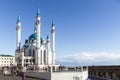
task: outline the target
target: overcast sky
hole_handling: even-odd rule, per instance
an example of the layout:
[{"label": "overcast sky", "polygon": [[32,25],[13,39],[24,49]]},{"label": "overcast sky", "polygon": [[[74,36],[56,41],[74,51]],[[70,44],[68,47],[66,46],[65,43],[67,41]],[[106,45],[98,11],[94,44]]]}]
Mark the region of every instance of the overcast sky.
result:
[{"label": "overcast sky", "polygon": [[35,19],[37,9],[39,6],[41,18],[41,37],[46,38],[47,35],[51,36],[50,32],[52,20],[53,19],[55,24],[56,30],[56,54],[57,62],[60,63],[67,64],[67,63],[75,65],[107,65],[120,64],[119,59],[120,61],[120,1],[118,0],[1,0],[0,3],[0,53],[3,54],[9,54],[13,55],[15,54],[16,44],[16,20],[18,16],[21,16],[22,28],[22,46],[27,38],[33,33],[34,29]]}]

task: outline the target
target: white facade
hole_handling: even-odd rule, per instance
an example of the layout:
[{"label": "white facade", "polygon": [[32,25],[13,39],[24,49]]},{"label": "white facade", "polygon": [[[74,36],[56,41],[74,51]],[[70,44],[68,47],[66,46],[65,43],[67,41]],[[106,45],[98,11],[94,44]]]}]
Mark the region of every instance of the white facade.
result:
[{"label": "white facade", "polygon": [[51,79],[49,80],[86,80],[88,77],[88,71],[85,71],[81,72],[53,72],[51,75]]},{"label": "white facade", "polygon": [[80,71],[69,71],[55,72],[41,72],[37,73],[39,72],[33,72],[35,73],[31,72],[26,72],[25,74],[28,76],[34,77],[47,80],[87,80],[88,76],[88,70],[83,71],[82,72]]},{"label": "white facade", "polygon": [[[48,36],[45,39],[44,41],[42,37],[41,36],[41,25],[40,14],[39,9],[37,12],[35,25],[33,34],[30,35],[28,39],[25,40],[25,43],[22,48],[20,45],[21,41],[20,38],[21,40],[21,26],[20,17],[18,18],[17,23],[17,28],[16,26],[17,34],[16,44],[15,57],[16,65],[22,66],[37,65],[42,68],[44,67],[48,67],[52,65],[53,66],[55,67],[56,66],[55,61],[55,26],[54,26],[52,21],[51,32],[51,36],[52,34],[51,39],[52,40],[51,42]],[[50,44],[51,43],[53,44]]]},{"label": "white facade", "polygon": [[14,56],[8,55],[0,55],[0,67],[9,66],[14,65],[15,61],[15,60]]}]

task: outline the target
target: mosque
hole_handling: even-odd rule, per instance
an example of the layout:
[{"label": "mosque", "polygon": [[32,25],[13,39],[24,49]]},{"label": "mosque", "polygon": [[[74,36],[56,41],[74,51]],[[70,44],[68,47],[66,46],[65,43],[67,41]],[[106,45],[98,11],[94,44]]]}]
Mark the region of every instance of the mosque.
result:
[{"label": "mosque", "polygon": [[15,57],[16,65],[19,66],[25,66],[36,65],[42,68],[44,68],[52,65],[53,67],[57,66],[55,62],[55,26],[53,21],[52,20],[51,31],[51,41],[48,35],[44,41],[43,38],[41,36],[41,20],[39,8],[37,11],[35,25],[34,29],[34,33],[29,36],[27,40],[25,40],[25,42],[23,46],[21,48],[21,22],[20,17],[19,15],[16,23],[16,44]]},{"label": "mosque", "polygon": [[[18,17],[16,24],[16,30],[17,34],[16,35],[16,42],[15,59],[15,65],[18,66],[22,66],[24,68],[30,66],[36,66],[40,69],[34,72],[24,71],[26,76],[34,77],[47,80],[79,80],[86,80],[88,77],[88,68],[82,67],[78,67],[64,66],[60,66],[56,64],[55,59],[55,26],[53,21],[52,20],[51,31],[51,41],[48,35],[44,41],[42,37],[41,36],[41,26],[40,13],[39,8],[37,11],[35,25],[34,29],[34,33],[29,36],[27,40],[25,40],[25,44],[21,47],[21,24],[20,17]],[[41,70],[45,70],[45,73],[41,72]],[[39,71],[40,70],[40,73]]]}]

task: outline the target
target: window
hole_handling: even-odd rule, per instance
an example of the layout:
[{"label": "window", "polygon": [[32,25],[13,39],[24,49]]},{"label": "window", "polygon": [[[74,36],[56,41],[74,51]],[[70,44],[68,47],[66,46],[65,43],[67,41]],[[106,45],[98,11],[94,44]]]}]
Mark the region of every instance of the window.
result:
[{"label": "window", "polygon": [[42,49],[41,51],[41,65],[42,63]]},{"label": "window", "polygon": [[46,51],[44,49],[44,62],[46,65]]},{"label": "window", "polygon": [[26,62],[28,62],[28,59],[26,59]]},{"label": "window", "polygon": [[31,56],[31,49],[29,49],[29,56]]},{"label": "window", "polygon": [[33,57],[35,57],[35,50],[33,50]]},{"label": "window", "polygon": [[33,63],[35,63],[35,59],[33,59]]}]

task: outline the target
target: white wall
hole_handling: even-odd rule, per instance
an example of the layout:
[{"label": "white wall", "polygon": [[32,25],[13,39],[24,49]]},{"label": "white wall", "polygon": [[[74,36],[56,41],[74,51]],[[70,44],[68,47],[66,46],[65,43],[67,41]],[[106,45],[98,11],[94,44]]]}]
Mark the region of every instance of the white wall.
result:
[{"label": "white wall", "polygon": [[84,71],[83,73],[83,77],[81,72],[51,72],[53,73],[47,72],[26,72],[25,74],[28,76],[30,76],[43,79],[50,80],[76,80],[72,78],[78,76],[80,76],[81,77],[82,75],[82,79],[78,79],[81,80],[86,80],[88,77],[88,71]]},{"label": "white wall", "polygon": [[[84,71],[83,73],[81,72],[55,72],[51,74],[51,80],[74,80],[73,77],[77,77],[78,76],[83,78],[78,80],[86,80],[88,77],[88,71]],[[82,74],[83,74],[83,75],[82,76]]]}]

